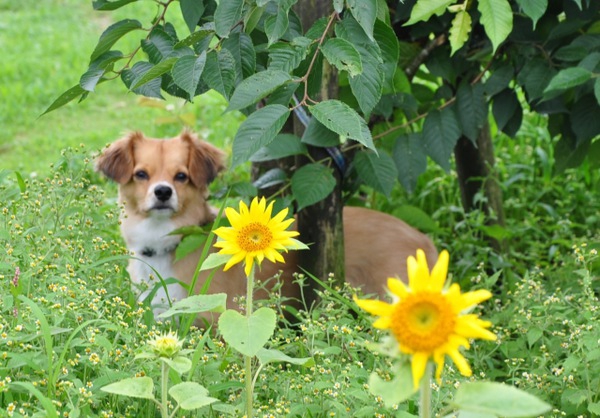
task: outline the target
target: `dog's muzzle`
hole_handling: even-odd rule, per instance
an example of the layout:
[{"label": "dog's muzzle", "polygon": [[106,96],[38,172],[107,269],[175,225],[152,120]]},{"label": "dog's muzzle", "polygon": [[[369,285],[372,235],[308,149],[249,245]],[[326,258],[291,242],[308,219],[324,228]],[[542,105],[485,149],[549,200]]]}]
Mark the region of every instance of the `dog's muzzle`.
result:
[{"label": "dog's muzzle", "polygon": [[148,206],[150,211],[161,211],[161,212],[165,210],[173,212],[177,211],[178,206],[178,202],[177,195],[175,191],[171,185],[164,183],[160,183],[155,185],[151,192]]}]

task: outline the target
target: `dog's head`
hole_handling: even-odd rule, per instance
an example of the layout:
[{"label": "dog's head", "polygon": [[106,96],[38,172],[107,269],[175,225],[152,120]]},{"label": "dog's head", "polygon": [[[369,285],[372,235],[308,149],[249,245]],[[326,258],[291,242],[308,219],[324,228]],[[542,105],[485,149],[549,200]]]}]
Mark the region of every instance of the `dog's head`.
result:
[{"label": "dog's head", "polygon": [[109,178],[119,183],[120,199],[125,203],[127,210],[131,210],[142,216],[165,216],[170,217],[185,211],[187,207],[205,202],[207,187],[224,168],[222,151],[208,143],[201,141],[190,132],[184,131],[180,136],[164,140],[151,139],[138,132],[131,133],[109,146],[98,158],[96,168]]}]

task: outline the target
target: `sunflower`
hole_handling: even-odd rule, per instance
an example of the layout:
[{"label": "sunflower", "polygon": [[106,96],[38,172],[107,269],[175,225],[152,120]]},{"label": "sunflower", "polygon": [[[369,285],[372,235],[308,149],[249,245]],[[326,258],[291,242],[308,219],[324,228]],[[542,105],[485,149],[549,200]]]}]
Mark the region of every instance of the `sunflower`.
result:
[{"label": "sunflower", "polygon": [[418,249],[416,259],[412,256],[408,257],[407,264],[409,282],[408,286],[398,279],[388,278],[388,288],[395,297],[396,301],[390,304],[382,301],[354,299],[358,306],[371,314],[379,316],[372,326],[381,329],[389,329],[397,341],[401,352],[412,356],[411,365],[414,386],[417,388],[425,372],[428,361],[432,358],[436,366],[436,379],[440,382],[446,354],[450,357],[462,375],[471,377],[472,371],[467,361],[460,352],[461,347],[470,348],[469,339],[476,338],[495,341],[496,335],[489,331],[490,322],[482,320],[475,314],[464,313],[471,308],[492,296],[488,290],[480,290],[462,293],[458,284],[453,284],[445,290],[444,286],[446,281],[449,258],[448,252],[443,250],[430,274],[425,253]]},{"label": "sunflower", "polygon": [[159,334],[152,339],[147,342],[147,344],[150,348],[153,353],[159,357],[174,358],[176,354],[180,352],[183,345],[183,341],[179,339],[176,332],[171,332]]},{"label": "sunflower", "polygon": [[239,205],[239,212],[230,207],[225,209],[225,214],[232,227],[219,227],[214,233],[221,239],[214,244],[216,248],[221,248],[219,254],[231,255],[224,268],[224,272],[239,262],[245,261],[245,274],[249,275],[255,260],[259,266],[265,258],[273,262],[285,262],[280,250],[287,252],[288,248],[296,248],[299,242],[292,237],[299,235],[297,231],[286,231],[293,222],[293,218],[285,219],[288,213],[287,207],[272,218],[273,201],[267,207],[265,197],[259,199],[255,197],[252,201],[249,208],[242,200]]}]

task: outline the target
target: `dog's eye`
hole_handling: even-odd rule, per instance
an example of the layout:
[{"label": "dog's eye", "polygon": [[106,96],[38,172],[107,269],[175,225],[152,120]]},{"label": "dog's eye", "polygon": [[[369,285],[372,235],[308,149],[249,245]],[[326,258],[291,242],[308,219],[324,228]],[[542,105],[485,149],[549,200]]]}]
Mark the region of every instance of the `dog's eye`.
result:
[{"label": "dog's eye", "polygon": [[177,173],[174,178],[175,180],[176,181],[181,182],[185,182],[188,178],[188,177],[185,173],[181,172]]},{"label": "dog's eye", "polygon": [[148,173],[144,170],[139,170],[134,173],[135,178],[139,180],[148,180],[149,178],[149,177]]}]

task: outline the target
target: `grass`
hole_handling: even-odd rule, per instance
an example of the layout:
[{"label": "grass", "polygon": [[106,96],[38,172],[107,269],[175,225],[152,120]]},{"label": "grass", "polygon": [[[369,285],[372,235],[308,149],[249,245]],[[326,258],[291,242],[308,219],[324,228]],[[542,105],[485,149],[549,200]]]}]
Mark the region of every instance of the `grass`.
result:
[{"label": "grass", "polygon": [[[190,381],[201,383],[218,402],[198,411],[176,416],[239,417],[243,413],[243,360],[215,334],[192,328],[189,332],[177,323],[154,321],[148,307],[135,301],[125,270],[127,252],[117,230],[118,214],[113,191],[93,169],[92,154],[127,130],[139,129],[154,137],[174,135],[185,125],[182,119],[216,145],[229,148],[240,117],[222,114],[225,104],[214,95],[184,106],[179,101],[145,102],[126,92],[118,82],[104,84],[84,102],[38,117],[58,95],[76,83],[108,18],[100,13],[90,15],[91,5],[75,0],[0,2],[0,44],[7,59],[0,61],[0,152],[3,161],[0,174],[0,416],[148,417],[157,415],[156,405],[145,399],[109,395],[100,388],[121,379],[146,375],[158,383],[161,373],[160,363],[138,358],[149,340],[166,331],[179,329],[192,366],[185,374],[170,373],[171,382]],[[447,365],[441,386],[433,385],[434,411],[448,411],[456,389],[471,380],[490,380],[508,383],[537,396],[554,406],[548,417],[600,416],[600,347],[600,286],[598,278],[600,241],[600,173],[588,164],[553,177],[552,140],[545,134],[543,118],[528,115],[516,140],[495,135],[498,168],[504,193],[509,251],[498,255],[483,240],[484,218],[478,210],[467,214],[462,210],[454,173],[447,174],[432,164],[411,196],[396,188],[391,199],[369,194],[370,205],[411,218],[431,232],[438,246],[451,252],[451,275],[465,289],[494,289],[494,299],[485,304],[484,317],[491,320],[499,342],[478,342],[465,353],[476,375],[467,379]],[[299,327],[279,326],[268,344],[293,357],[312,357],[315,363],[304,367],[282,363],[267,363],[257,378],[257,416],[292,417],[413,417],[417,412],[416,397],[392,406],[369,391],[369,376],[373,370],[386,381],[395,377],[389,360],[366,349],[365,344],[384,335],[372,329],[370,318],[347,310],[352,289],[326,289],[319,305],[299,312]],[[283,302],[276,294],[263,304],[281,311]],[[231,182],[244,174],[229,173],[223,182]],[[134,7],[147,7],[148,1]]]}]

